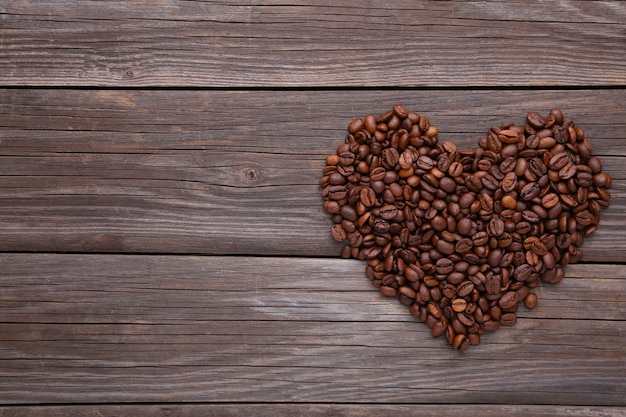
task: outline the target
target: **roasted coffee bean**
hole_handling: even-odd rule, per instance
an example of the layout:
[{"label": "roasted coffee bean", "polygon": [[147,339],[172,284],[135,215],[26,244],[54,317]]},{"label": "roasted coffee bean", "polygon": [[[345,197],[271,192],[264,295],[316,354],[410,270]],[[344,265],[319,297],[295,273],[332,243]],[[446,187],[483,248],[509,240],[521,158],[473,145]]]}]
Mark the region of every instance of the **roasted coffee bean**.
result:
[{"label": "roasted coffee bean", "polygon": [[379,214],[382,219],[387,220],[391,220],[393,219],[397,216],[398,212],[398,208],[393,205],[388,204],[380,208]]},{"label": "roasted coffee bean", "polygon": [[504,232],[504,223],[502,219],[500,217],[494,216],[490,221],[487,227],[488,232],[490,236],[497,236],[495,237],[502,235]]},{"label": "roasted coffee bean", "polygon": [[553,193],[549,193],[542,197],[541,202],[542,206],[548,209],[554,207],[555,205],[559,203],[559,198],[557,194]]},{"label": "roasted coffee bean", "polygon": [[347,235],[343,227],[339,224],[334,224],[331,228],[331,235],[334,240],[338,242],[340,242],[344,241],[347,237]]},{"label": "roasted coffee bean", "polygon": [[391,168],[395,167],[396,164],[398,164],[400,156],[398,151],[397,149],[392,147],[393,148],[387,148],[383,150],[381,154],[382,154],[383,163],[384,163]]},{"label": "roasted coffee bean", "polygon": [[538,196],[541,191],[541,190],[540,186],[536,183],[535,182],[531,182],[527,184],[520,190],[520,197],[524,200],[528,201]]},{"label": "roasted coffee bean", "polygon": [[536,294],[532,293],[529,293],[524,299],[524,304],[528,309],[532,309],[535,308],[538,302],[538,298]]},{"label": "roasted coffee bean", "polygon": [[513,275],[516,281],[524,281],[528,279],[532,273],[532,268],[527,264],[524,263],[515,268]]},{"label": "roasted coffee bean", "polygon": [[455,247],[455,251],[462,254],[467,252],[470,251],[473,247],[473,243],[471,239],[467,238],[463,238],[456,243]]},{"label": "roasted coffee bean", "polygon": [[573,163],[569,162],[563,166],[564,167],[559,170],[559,176],[562,180],[566,180],[573,177],[576,173],[576,167]]},{"label": "roasted coffee bean", "polygon": [[539,114],[535,112],[529,112],[527,116],[527,120],[530,125],[535,129],[539,129],[543,128],[546,122],[545,118],[544,118]]},{"label": "roasted coffee bean", "polygon": [[456,290],[456,294],[457,293],[459,297],[465,297],[470,295],[474,289],[475,288],[474,284],[470,281],[462,281],[458,286]]},{"label": "roasted coffee bean", "polygon": [[436,263],[436,267],[437,273],[442,274],[447,274],[451,273],[454,269],[454,264],[452,260],[448,258],[440,258]]},{"label": "roasted coffee bean", "polygon": [[418,168],[422,169],[426,171],[432,169],[434,165],[433,160],[429,157],[425,155],[420,155],[417,159],[416,163]]},{"label": "roasted coffee bean", "polygon": [[509,291],[505,293],[498,299],[498,304],[503,310],[507,310],[517,305],[517,304],[519,300],[517,292],[513,291]]},{"label": "roasted coffee bean", "polygon": [[489,174],[486,175],[481,178],[481,181],[484,187],[490,190],[496,190],[499,186],[500,184],[498,180],[493,176]]},{"label": "roasted coffee bean", "polygon": [[365,187],[360,191],[359,196],[360,200],[363,204],[364,206],[369,207],[373,206],[376,202],[376,193],[372,188],[368,187]]},{"label": "roasted coffee bean", "polygon": [[510,326],[514,325],[517,321],[517,317],[515,313],[504,313],[500,319],[501,324],[506,326]]}]

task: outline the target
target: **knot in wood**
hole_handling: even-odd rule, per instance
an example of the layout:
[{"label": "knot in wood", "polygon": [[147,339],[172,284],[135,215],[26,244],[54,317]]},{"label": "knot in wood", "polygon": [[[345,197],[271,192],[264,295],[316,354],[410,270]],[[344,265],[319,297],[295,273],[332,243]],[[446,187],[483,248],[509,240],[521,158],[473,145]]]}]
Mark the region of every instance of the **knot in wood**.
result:
[{"label": "knot in wood", "polygon": [[244,177],[249,181],[254,181],[258,180],[259,176],[259,174],[257,170],[252,168],[249,168],[244,171]]}]

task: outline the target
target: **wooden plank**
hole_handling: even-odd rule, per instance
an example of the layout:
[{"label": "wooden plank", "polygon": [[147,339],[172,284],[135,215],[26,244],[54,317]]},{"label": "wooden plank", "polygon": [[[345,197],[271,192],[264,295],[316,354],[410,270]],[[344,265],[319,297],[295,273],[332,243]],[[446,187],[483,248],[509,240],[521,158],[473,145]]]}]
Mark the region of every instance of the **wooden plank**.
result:
[{"label": "wooden plank", "polygon": [[0,417],[35,417],[39,416],[54,417],[73,415],[95,415],[104,417],[111,416],[119,417],[140,415],[147,416],[169,416],[174,415],[182,417],[202,415],[210,417],[227,416],[281,417],[298,415],[317,416],[358,417],[388,416],[393,415],[429,417],[463,417],[470,415],[488,417],[518,417],[531,415],[535,417],[573,416],[596,417],[616,417],[626,415],[626,407],[601,407],[542,405],[473,405],[469,404],[419,405],[396,404],[392,405],[368,404],[239,404],[219,405],[212,404],[154,405],[104,405],[78,406],[71,405],[51,406],[0,407]]},{"label": "wooden plank", "polygon": [[70,3],[54,1],[11,1],[1,7],[0,83],[4,85],[89,86],[208,86],[212,87],[291,86],[467,86],[624,85],[626,57],[623,42],[626,18],[626,7],[619,2],[555,1],[528,6],[526,1],[491,2],[487,1],[418,2],[403,0],[387,3],[381,8],[365,2],[319,0],[303,6],[281,0],[262,5],[201,1],[161,1],[156,8],[153,0]]},{"label": "wooden plank", "polygon": [[379,295],[363,275],[360,261],[305,258],[4,254],[0,256],[3,272],[0,281],[0,402],[4,404],[130,402],[296,402],[407,404],[463,403],[488,404],[567,404],[571,406],[626,406],[622,393],[626,388],[626,348],[622,340],[626,331],[626,307],[620,295],[626,290],[626,273],[622,266],[593,264],[568,267],[568,278],[558,285],[541,287],[539,307],[533,310],[520,309],[518,324],[484,336],[481,344],[462,353],[449,348],[441,338],[433,338],[427,328],[409,315],[405,306]]},{"label": "wooden plank", "polygon": [[624,220],[626,201],[626,179],[623,170],[626,143],[623,139],[626,90],[468,91],[220,91],[10,90],[0,90],[0,227],[0,251],[46,251],[297,255],[337,256],[341,247],[329,238],[330,217],[322,211],[319,184],[325,156],[342,143],[350,119],[370,113],[380,114],[398,101],[428,117],[440,128],[440,140],[451,139],[463,147],[470,146],[493,125],[510,120],[521,122],[529,110],[546,111],[558,105],[586,130],[596,153],[602,157],[607,172],[613,177],[612,206],[604,212],[599,230],[584,244],[585,260],[595,262],[623,261],[626,239]]}]

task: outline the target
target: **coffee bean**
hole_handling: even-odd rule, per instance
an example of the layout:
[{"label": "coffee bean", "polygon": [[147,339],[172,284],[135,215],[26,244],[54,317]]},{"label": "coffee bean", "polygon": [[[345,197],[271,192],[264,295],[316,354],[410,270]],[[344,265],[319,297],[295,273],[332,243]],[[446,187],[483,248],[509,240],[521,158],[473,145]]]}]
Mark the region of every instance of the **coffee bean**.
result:
[{"label": "coffee bean", "polygon": [[465,299],[461,298],[456,298],[451,302],[452,310],[457,313],[462,312],[466,309],[467,305],[467,301]]},{"label": "coffee bean", "polygon": [[496,190],[499,186],[500,184],[498,180],[493,176],[489,174],[486,175],[481,178],[481,181],[484,187],[490,190]]},{"label": "coffee bean", "polygon": [[535,182],[531,182],[527,184],[520,190],[520,197],[524,200],[528,201],[533,199],[538,196],[541,191],[541,190],[540,186],[536,183]]},{"label": "coffee bean", "polygon": [[451,273],[454,269],[454,265],[453,261],[448,258],[440,258],[436,263],[436,267],[437,273],[442,274],[447,274]]},{"label": "coffee bean", "polygon": [[429,157],[425,155],[420,155],[417,159],[416,163],[418,168],[422,169],[426,171],[427,171],[433,168],[434,164],[433,160]]},{"label": "coffee bean", "polygon": [[519,299],[518,296],[517,292],[513,291],[508,291],[502,295],[498,301],[498,305],[504,310],[507,310],[517,305]]},{"label": "coffee bean", "polygon": [[381,152],[383,163],[385,164],[389,167],[391,168],[395,167],[398,163],[400,158],[400,154],[396,148],[386,148]]},{"label": "coffee bean", "polygon": [[408,112],[402,105],[398,104],[397,104],[393,106],[393,111],[396,116],[402,119],[404,119],[408,117]]},{"label": "coffee bean", "polygon": [[467,238],[463,238],[456,243],[455,247],[455,251],[462,254],[467,252],[470,251],[473,247],[473,243],[471,239]]},{"label": "coffee bean", "polygon": [[557,194],[553,193],[549,193],[542,197],[541,202],[542,206],[549,209],[553,207],[557,204],[559,203],[559,198]]},{"label": "coffee bean", "polygon": [[569,162],[563,166],[559,171],[559,176],[562,180],[566,180],[573,177],[576,173],[576,167],[573,163]]},{"label": "coffee bean", "polygon": [[334,240],[338,242],[342,242],[346,239],[347,235],[343,227],[339,224],[334,224],[331,228],[331,235]]},{"label": "coffee bean", "polygon": [[587,165],[591,170],[592,174],[597,174],[601,173],[602,169],[602,164],[600,160],[597,156],[591,156],[587,161]]},{"label": "coffee bean", "polygon": [[513,275],[516,281],[524,281],[528,279],[532,273],[532,268],[527,264],[524,263],[515,268]]},{"label": "coffee bean", "polygon": [[545,120],[541,115],[535,112],[529,112],[527,116],[527,120],[530,125],[536,129],[539,129],[544,127],[546,121]]},{"label": "coffee bean", "polygon": [[366,207],[370,207],[374,205],[376,202],[376,193],[372,188],[368,187],[365,187],[360,191],[359,196],[360,200]]},{"label": "coffee bean", "polygon": [[448,255],[450,255],[454,253],[455,247],[453,244],[442,239],[438,241],[436,246],[437,250],[443,254]]},{"label": "coffee bean", "polygon": [[532,309],[535,308],[538,302],[538,298],[536,294],[532,293],[529,293],[524,299],[524,304],[528,309]]},{"label": "coffee bean", "polygon": [[395,218],[396,217],[398,213],[398,208],[393,205],[388,204],[382,207],[381,206],[379,213],[380,213],[380,217],[385,220],[391,220]]},{"label": "coffee bean", "polygon": [[508,130],[501,130],[497,135],[498,140],[504,143],[510,144],[514,144],[519,142],[520,136],[518,132],[511,130],[506,129]]},{"label": "coffee bean", "polygon": [[494,216],[489,223],[487,227],[490,236],[497,236],[495,237],[502,235],[504,232],[504,224],[503,220],[499,217]]},{"label": "coffee bean", "polygon": [[474,284],[470,281],[467,280],[460,283],[457,288],[456,291],[459,297],[465,297],[470,295],[474,289],[475,288]]},{"label": "coffee bean", "polygon": [[348,130],[351,134],[355,134],[356,133],[362,129],[364,125],[362,120],[360,119],[355,119],[348,125]]},{"label": "coffee bean", "polygon": [[517,317],[515,313],[505,313],[507,314],[503,314],[500,320],[501,325],[510,326],[514,325],[517,321]]}]

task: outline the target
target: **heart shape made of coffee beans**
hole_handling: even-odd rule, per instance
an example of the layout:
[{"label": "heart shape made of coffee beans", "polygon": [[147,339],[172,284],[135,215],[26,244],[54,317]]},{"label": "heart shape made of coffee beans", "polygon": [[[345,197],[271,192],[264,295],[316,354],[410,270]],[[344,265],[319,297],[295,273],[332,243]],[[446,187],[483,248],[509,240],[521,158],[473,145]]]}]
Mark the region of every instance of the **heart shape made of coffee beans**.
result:
[{"label": "heart shape made of coffee beans", "polygon": [[338,242],[348,241],[341,251],[341,257],[367,260],[366,275],[382,294],[395,298],[430,327],[433,336],[445,335],[448,343],[460,351],[479,343],[481,334],[516,323],[519,303],[534,309],[538,298],[532,291],[542,281],[555,284],[564,278],[564,265],[582,260],[583,239],[595,231],[600,220],[601,209],[609,205],[611,177],[603,172],[600,159],[591,155],[592,148],[582,129],[555,108],[545,117],[535,112],[528,113],[524,126],[510,123],[491,128],[474,149],[459,149],[450,141],[439,142],[437,128],[425,117],[397,105],[380,116],[368,115],[349,124],[345,143],[327,158],[321,182],[324,211],[332,215],[331,237]]}]

